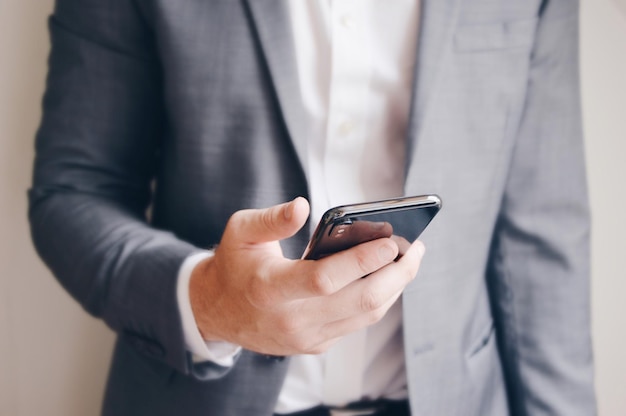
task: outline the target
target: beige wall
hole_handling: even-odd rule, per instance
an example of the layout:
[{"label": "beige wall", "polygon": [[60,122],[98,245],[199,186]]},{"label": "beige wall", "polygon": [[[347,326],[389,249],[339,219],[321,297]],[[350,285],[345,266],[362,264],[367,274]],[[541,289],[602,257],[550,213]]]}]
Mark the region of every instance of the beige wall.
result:
[{"label": "beige wall", "polygon": [[[29,182],[32,156],[32,139],[40,114],[40,97],[43,87],[48,42],[45,22],[52,5],[52,0],[0,0],[0,416],[48,415],[52,416],[97,415],[114,336],[100,322],[91,319],[62,290],[35,256],[28,237],[25,191]],[[582,30],[582,60],[584,109],[590,184],[594,217],[593,268],[594,339],[597,364],[597,382],[601,415],[626,415],[626,291],[625,250],[626,222],[623,208],[626,203],[626,14],[619,14],[618,1],[626,12],[625,0],[583,0]]]},{"label": "beige wall", "polygon": [[626,197],[626,0],[583,0],[582,17],[582,51],[583,103],[590,190],[594,225],[592,245],[593,255],[592,287],[594,338],[598,395],[601,415],[626,415]]},{"label": "beige wall", "polygon": [[40,116],[40,102],[44,83],[46,58],[48,50],[46,19],[52,7],[51,0],[0,0],[0,416],[23,416],[38,415],[65,416],[94,415],[98,413],[114,336],[102,323],[90,318],[64,292],[36,257],[29,239],[26,217],[26,189],[29,183],[33,151],[33,135]]}]

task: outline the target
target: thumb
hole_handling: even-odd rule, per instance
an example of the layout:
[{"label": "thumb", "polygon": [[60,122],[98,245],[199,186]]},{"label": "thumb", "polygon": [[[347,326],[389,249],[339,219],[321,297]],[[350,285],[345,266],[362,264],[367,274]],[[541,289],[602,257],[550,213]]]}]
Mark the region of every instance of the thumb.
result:
[{"label": "thumb", "polygon": [[252,209],[237,211],[230,219],[226,228],[234,234],[230,236],[242,243],[262,243],[280,240],[293,236],[305,223],[309,214],[309,205],[307,200],[301,197],[297,198],[289,202],[262,209]]}]

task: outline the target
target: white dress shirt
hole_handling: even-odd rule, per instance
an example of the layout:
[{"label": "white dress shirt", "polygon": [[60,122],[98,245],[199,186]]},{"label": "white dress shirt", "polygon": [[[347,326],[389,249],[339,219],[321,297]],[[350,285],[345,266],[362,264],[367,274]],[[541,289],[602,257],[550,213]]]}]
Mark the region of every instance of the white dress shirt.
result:
[{"label": "white dress shirt", "polygon": [[[308,174],[312,218],[319,219],[327,208],[337,205],[399,196],[403,194],[406,136],[418,35],[419,0],[283,0],[288,3],[294,41],[298,76],[305,112],[312,126],[308,131]],[[291,356],[290,367],[275,409],[277,413],[290,413],[324,404],[341,405],[365,398],[407,398],[407,392],[401,324],[401,305],[399,300],[379,323],[344,337],[324,354]],[[238,348],[228,343],[204,343],[195,323],[188,296],[188,284],[193,267],[206,257],[208,253],[189,257],[181,267],[178,284],[178,298],[188,350],[198,359],[211,360],[222,365],[231,365]]]}]

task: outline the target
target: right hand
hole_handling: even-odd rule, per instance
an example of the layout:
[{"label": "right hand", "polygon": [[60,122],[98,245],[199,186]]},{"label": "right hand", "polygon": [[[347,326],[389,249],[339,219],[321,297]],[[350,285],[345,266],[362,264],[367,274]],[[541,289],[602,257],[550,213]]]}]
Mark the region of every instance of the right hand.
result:
[{"label": "right hand", "polygon": [[297,198],[290,202],[265,209],[237,211],[230,219],[214,256],[200,263],[193,271],[190,283],[190,300],[197,325],[204,339],[230,342],[256,352],[273,355],[314,354],[323,352],[342,336],[379,321],[400,295],[405,287],[416,275],[424,250],[422,243],[416,240],[398,261],[394,261],[398,254],[398,246],[391,238],[383,238],[365,243],[319,260],[291,260],[284,257],[278,241],[294,235],[304,224],[309,214],[309,206],[305,199]]}]

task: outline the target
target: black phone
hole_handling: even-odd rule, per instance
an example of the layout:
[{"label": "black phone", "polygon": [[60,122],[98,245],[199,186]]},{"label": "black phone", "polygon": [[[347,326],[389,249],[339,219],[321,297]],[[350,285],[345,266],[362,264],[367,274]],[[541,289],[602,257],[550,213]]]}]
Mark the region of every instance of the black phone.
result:
[{"label": "black phone", "polygon": [[441,197],[433,194],[398,198],[348,205],[337,206],[326,211],[316,228],[303,255],[302,259],[316,260],[339,251],[347,249],[359,244],[381,238],[392,238],[397,242],[400,249],[400,255],[418,238],[442,207]]}]

